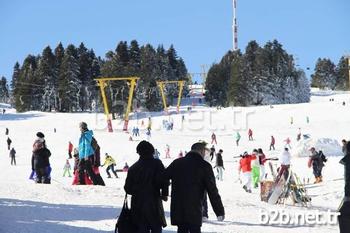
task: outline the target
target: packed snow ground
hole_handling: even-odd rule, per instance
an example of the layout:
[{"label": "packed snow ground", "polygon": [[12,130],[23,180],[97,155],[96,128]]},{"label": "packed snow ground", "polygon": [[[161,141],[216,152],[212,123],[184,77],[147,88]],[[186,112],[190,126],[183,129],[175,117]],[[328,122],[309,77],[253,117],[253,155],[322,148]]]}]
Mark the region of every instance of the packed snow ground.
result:
[{"label": "packed snow ground", "polygon": [[[312,198],[312,205],[308,208],[292,205],[290,201],[283,205],[270,205],[260,201],[259,189],[254,189],[252,194],[246,194],[238,181],[237,158],[232,158],[246,151],[250,152],[255,148],[261,147],[268,157],[279,156],[284,146],[283,140],[290,136],[292,142],[292,150],[297,147],[296,138],[299,127],[303,134],[310,134],[313,139],[322,138],[331,138],[339,141],[344,138],[349,139],[350,125],[350,94],[340,94],[331,96],[313,96],[311,103],[294,105],[284,105],[238,108],[224,108],[219,110],[205,107],[195,107],[190,114],[184,108],[181,114],[166,116],[159,113],[149,114],[139,112],[129,124],[129,129],[143,121],[147,125],[148,115],[152,115],[152,134],[151,141],[160,152],[163,163],[167,165],[177,156],[180,150],[189,151],[190,145],[199,140],[210,142],[211,133],[216,132],[218,144],[216,148],[222,148],[225,168],[223,182],[218,181],[217,185],[226,211],[225,222],[218,222],[210,206],[209,209],[209,222],[203,224],[202,233],[215,232],[219,233],[240,232],[314,232],[321,233],[338,232],[338,225],[321,225],[295,224],[283,225],[278,224],[260,225],[260,211],[283,210],[291,216],[297,213],[320,211],[324,213],[328,211],[336,211],[343,195],[343,166],[339,164],[340,157],[330,155],[324,171],[324,183],[320,185],[309,185],[308,192]],[[131,166],[138,158],[135,149],[138,141],[147,138],[141,129],[141,138],[129,142],[129,134],[116,130],[112,133],[106,132],[105,119],[102,114],[88,113],[78,113],[74,114],[30,112],[17,115],[14,110],[8,110],[5,115],[0,115],[0,169],[2,176],[0,183],[0,233],[43,233],[48,232],[82,233],[113,232],[116,218],[120,211],[124,196],[123,186],[126,174],[119,173],[120,178],[107,179],[105,170],[101,168],[101,173],[106,183],[106,187],[94,186],[72,186],[72,178],[62,177],[63,169],[67,155],[68,140],[77,145],[80,133],[78,127],[79,121],[86,121],[94,133],[101,147],[101,154],[108,152],[117,160],[117,168],[122,168],[126,161]],[[30,163],[32,144],[37,131],[42,131],[46,136],[47,145],[51,151],[52,185],[39,185],[28,179],[31,169]],[[303,179],[313,181],[312,169],[307,168],[307,159],[294,156],[291,168]],[[5,128],[10,130],[10,137],[17,152],[17,166],[11,166],[6,143]],[[163,119],[174,121],[174,131],[167,131],[161,127]],[[268,151],[271,134],[276,137],[276,151]],[[242,136],[241,145],[235,146],[235,133],[238,129]],[[170,145],[172,159],[164,159],[166,143]],[[164,204],[168,225],[170,225],[169,201]],[[247,128],[253,129],[254,141],[248,141]],[[176,232],[176,227],[168,226],[163,232]],[[113,128],[122,128],[122,124],[113,120]],[[181,115],[185,115],[185,122],[181,124]],[[334,98],[335,102],[330,102],[328,98]],[[343,101],[347,102],[346,106],[341,105]],[[310,123],[305,122],[308,115]],[[293,124],[289,123],[293,116]]]}]

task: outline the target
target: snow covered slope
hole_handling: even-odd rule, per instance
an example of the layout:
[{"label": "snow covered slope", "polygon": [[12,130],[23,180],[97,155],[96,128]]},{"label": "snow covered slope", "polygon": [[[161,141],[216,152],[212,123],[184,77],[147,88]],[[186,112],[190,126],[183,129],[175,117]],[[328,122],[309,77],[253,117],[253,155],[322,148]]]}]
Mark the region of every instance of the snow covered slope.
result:
[{"label": "snow covered slope", "polygon": [[[335,211],[343,195],[343,167],[338,162],[340,157],[330,157],[324,169],[324,183],[319,185],[310,185],[308,191],[312,198],[312,206],[307,209],[302,207],[294,206],[289,202],[282,206],[272,206],[260,201],[259,190],[254,189],[252,194],[246,194],[238,181],[237,158],[232,157],[246,151],[250,152],[255,148],[262,148],[268,157],[279,156],[284,146],[284,141],[287,137],[291,138],[292,154],[297,146],[296,138],[299,128],[303,134],[310,134],[312,138],[333,138],[340,142],[342,138],[350,139],[350,94],[343,94],[331,96],[312,96],[312,102],[307,104],[265,106],[241,108],[224,108],[219,110],[205,107],[195,107],[191,113],[187,112],[185,105],[179,115],[165,116],[159,113],[147,113],[135,115],[129,124],[130,128],[138,124],[141,128],[141,138],[129,142],[129,134],[118,130],[112,133],[107,133],[103,114],[85,113],[74,114],[30,112],[19,114],[9,108],[4,116],[0,114],[0,169],[2,177],[0,181],[0,233],[26,233],[49,232],[82,233],[113,232],[116,217],[120,211],[124,195],[123,187],[126,174],[120,174],[120,179],[106,179],[105,170],[100,170],[106,183],[106,187],[86,186],[71,186],[72,178],[62,177],[64,163],[67,156],[68,141],[72,141],[75,147],[78,143],[79,134],[78,123],[85,120],[93,131],[101,147],[101,154],[108,152],[116,159],[118,168],[122,167],[126,161],[130,165],[138,159],[135,148],[139,140],[145,139],[145,129],[141,126],[142,120],[147,126],[148,116],[152,116],[152,134],[151,141],[160,152],[163,163],[167,166],[181,151],[189,151],[190,145],[199,140],[210,141],[211,132],[216,132],[218,144],[216,148],[222,148],[225,167],[224,181],[217,184],[225,207],[226,217],[225,222],[217,222],[213,211],[209,208],[209,222],[203,224],[202,232],[265,232],[314,232],[321,233],[338,232],[338,225],[281,225],[277,224],[263,225],[259,224],[260,211],[282,210],[291,215],[308,211]],[[38,185],[28,179],[31,169],[30,161],[32,144],[37,131],[41,131],[45,134],[48,147],[51,151],[52,179],[52,185]],[[307,158],[293,157],[292,168],[302,179],[313,181],[312,170],[307,167]],[[11,166],[6,143],[5,127],[10,129],[9,135],[17,152],[17,166]],[[168,131],[162,128],[162,120],[174,121],[174,131]],[[268,151],[271,134],[276,138],[276,151]],[[242,135],[240,146],[236,146],[234,141],[236,130]],[[166,143],[170,145],[171,159],[164,159]],[[247,131],[250,127],[253,131],[254,141],[248,141]],[[165,205],[168,224],[170,224],[169,211],[170,200]],[[122,129],[122,122],[112,121],[115,129]],[[176,227],[168,226],[163,232],[176,232]],[[182,115],[186,116],[185,121],[181,121]],[[330,97],[335,98],[334,102],[329,101]],[[346,106],[341,105],[343,101],[347,102]],[[310,121],[305,121],[308,116]]]}]

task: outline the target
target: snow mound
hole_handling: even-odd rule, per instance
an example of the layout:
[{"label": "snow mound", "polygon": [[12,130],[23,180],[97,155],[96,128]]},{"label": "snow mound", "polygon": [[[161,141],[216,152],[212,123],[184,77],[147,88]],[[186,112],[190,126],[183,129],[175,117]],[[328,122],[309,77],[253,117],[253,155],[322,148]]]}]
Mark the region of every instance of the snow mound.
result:
[{"label": "snow mound", "polygon": [[294,149],[293,152],[293,156],[298,157],[307,157],[311,154],[310,153],[309,149],[314,146],[317,151],[322,150],[323,153],[327,156],[341,156],[343,155],[342,151],[342,147],[336,139],[328,138],[320,138],[316,139],[308,138],[307,139],[303,139],[299,141],[297,145]]}]

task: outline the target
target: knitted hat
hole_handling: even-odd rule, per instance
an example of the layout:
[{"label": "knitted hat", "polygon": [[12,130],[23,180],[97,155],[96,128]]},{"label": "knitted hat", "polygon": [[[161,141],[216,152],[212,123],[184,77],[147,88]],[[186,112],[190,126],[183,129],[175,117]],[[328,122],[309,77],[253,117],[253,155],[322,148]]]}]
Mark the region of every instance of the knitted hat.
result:
[{"label": "knitted hat", "polygon": [[88,128],[87,123],[83,122],[80,122],[79,125],[79,127],[85,130],[89,129]]},{"label": "knitted hat", "polygon": [[37,132],[36,136],[39,138],[43,138],[46,136],[41,132]]}]

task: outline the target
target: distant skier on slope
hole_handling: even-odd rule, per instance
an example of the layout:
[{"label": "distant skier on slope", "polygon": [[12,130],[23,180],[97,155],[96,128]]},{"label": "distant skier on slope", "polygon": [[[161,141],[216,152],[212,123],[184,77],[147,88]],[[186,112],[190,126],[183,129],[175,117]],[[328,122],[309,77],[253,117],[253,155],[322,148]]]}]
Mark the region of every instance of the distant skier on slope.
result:
[{"label": "distant skier on slope", "polygon": [[324,155],[322,151],[317,152],[315,148],[313,146],[310,150],[311,154],[309,158],[308,165],[310,168],[312,165],[313,171],[313,173],[315,177],[315,182],[313,183],[319,183],[323,181],[322,178],[322,170],[324,166],[324,162],[328,161],[327,160]]},{"label": "distant skier on slope", "polygon": [[253,141],[253,132],[251,128],[249,128],[248,133],[248,135],[249,141]]}]

